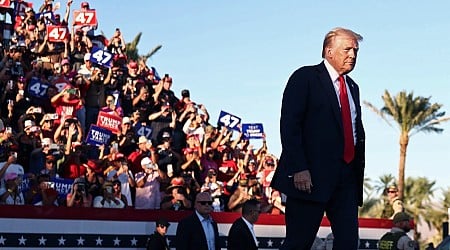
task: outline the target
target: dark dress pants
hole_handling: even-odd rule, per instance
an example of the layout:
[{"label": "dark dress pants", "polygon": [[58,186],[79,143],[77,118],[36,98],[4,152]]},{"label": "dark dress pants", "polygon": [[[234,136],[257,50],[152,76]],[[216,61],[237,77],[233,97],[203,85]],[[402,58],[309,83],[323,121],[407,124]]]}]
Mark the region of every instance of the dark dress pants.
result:
[{"label": "dark dress pants", "polygon": [[333,246],[333,250],[354,250],[358,249],[358,216],[357,193],[354,172],[349,165],[342,165],[341,176],[338,184],[334,190],[328,202],[324,203],[305,200],[288,197],[286,203],[286,211],[285,215],[286,225],[286,239],[280,249],[287,250],[310,250],[315,238],[325,212],[331,224],[331,228],[334,236]]}]

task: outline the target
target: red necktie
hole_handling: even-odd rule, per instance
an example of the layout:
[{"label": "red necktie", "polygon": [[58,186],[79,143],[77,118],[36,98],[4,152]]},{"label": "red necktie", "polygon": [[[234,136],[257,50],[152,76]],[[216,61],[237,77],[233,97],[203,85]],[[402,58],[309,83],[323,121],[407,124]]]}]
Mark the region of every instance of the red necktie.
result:
[{"label": "red necktie", "polygon": [[343,158],[346,163],[350,163],[354,157],[354,145],[353,132],[351,116],[350,109],[349,101],[345,81],[343,76],[339,76],[339,96],[341,107],[341,112],[343,128],[344,136],[344,153]]}]

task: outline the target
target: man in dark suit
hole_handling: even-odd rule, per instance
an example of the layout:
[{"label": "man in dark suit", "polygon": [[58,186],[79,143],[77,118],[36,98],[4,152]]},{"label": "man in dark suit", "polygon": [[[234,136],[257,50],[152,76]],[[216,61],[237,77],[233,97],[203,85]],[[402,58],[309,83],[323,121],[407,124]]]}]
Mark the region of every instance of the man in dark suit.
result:
[{"label": "man in dark suit", "polygon": [[353,70],[362,36],[348,29],[336,28],[325,36],[322,53],[324,61],[318,65],[303,67],[294,72],[288,81],[283,96],[280,124],[282,150],[279,165],[274,175],[271,185],[286,195],[286,238],[281,249],[309,250],[315,238],[325,211],[330,222],[335,239],[333,243],[333,250],[353,250],[358,248],[358,205],[362,205],[362,196],[364,173],[364,151],[365,137],[361,117],[361,111],[358,86],[347,74]]},{"label": "man in dark suit", "polygon": [[255,199],[251,199],[244,202],[242,209],[242,217],[236,220],[232,225],[228,234],[227,243],[227,250],[254,250],[258,249],[256,236],[253,227],[254,224],[258,219],[261,209],[259,202]]},{"label": "man in dark suit", "polygon": [[219,236],[217,223],[213,221],[210,214],[212,211],[212,198],[210,192],[200,192],[196,197],[194,206],[195,210],[193,214],[185,218],[179,222],[176,232],[176,250],[219,250],[220,248]]}]

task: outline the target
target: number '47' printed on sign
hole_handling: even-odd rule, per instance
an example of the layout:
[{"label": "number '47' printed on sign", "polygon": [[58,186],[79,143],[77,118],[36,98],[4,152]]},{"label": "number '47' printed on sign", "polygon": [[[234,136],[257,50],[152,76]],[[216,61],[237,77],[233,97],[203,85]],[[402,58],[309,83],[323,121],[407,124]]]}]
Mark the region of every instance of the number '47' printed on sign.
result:
[{"label": "number '47' printed on sign", "polygon": [[94,47],[92,50],[91,56],[90,60],[95,63],[102,66],[111,67],[111,64],[113,56],[112,53],[106,50],[101,49],[97,47]]},{"label": "number '47' printed on sign", "polygon": [[62,42],[68,37],[69,31],[68,33],[68,28],[64,26],[60,26],[51,25],[47,26],[47,32],[48,40],[51,42]]},{"label": "number '47' printed on sign", "polygon": [[37,98],[41,98],[45,97],[47,93],[47,89],[49,88],[49,84],[44,83],[40,82],[38,78],[32,78],[29,85],[28,86],[28,93],[32,96]]},{"label": "number '47' printed on sign", "polygon": [[219,117],[218,124],[219,124],[233,130],[240,131],[238,125],[241,124],[241,118],[238,117],[234,115],[224,111],[221,111]]},{"label": "number '47' printed on sign", "polygon": [[96,11],[94,10],[85,10],[83,11],[79,10],[75,10],[74,13],[74,25],[88,25],[93,26],[97,25]]}]

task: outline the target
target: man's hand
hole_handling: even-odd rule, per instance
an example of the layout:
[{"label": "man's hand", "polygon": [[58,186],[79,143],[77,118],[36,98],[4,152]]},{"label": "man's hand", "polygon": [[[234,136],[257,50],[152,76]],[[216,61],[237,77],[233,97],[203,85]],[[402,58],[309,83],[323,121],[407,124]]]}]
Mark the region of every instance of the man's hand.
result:
[{"label": "man's hand", "polygon": [[303,170],[305,171],[298,172],[294,174],[294,186],[301,191],[308,192],[306,193],[311,193],[311,189],[313,186],[309,170]]}]

